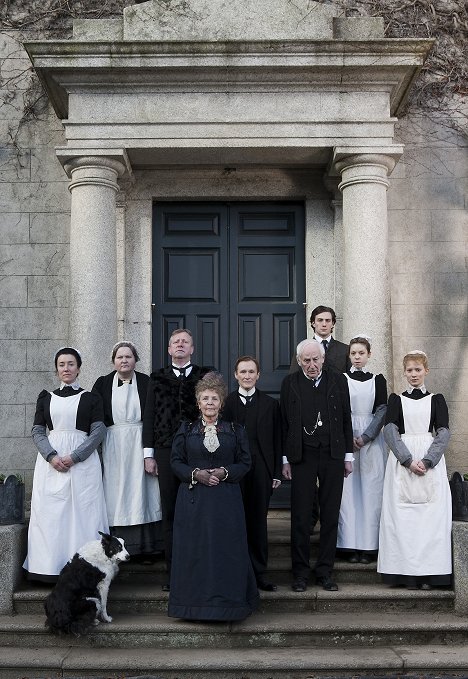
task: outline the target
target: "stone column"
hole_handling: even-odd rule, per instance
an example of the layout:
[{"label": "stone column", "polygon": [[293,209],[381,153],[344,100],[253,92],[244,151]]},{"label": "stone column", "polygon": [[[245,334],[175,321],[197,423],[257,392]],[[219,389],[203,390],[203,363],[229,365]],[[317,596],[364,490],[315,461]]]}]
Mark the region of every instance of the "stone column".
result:
[{"label": "stone column", "polygon": [[116,234],[116,195],[119,188],[117,180],[126,171],[126,158],[99,151],[83,155],[83,150],[72,153],[67,150],[59,150],[57,154],[70,178],[71,206],[70,252],[69,343],[81,351],[83,358],[83,368],[80,378],[84,387],[90,388],[97,377],[110,369],[110,354],[112,346],[117,340],[117,257]]},{"label": "stone column", "polygon": [[395,156],[382,153],[356,153],[336,158],[335,168],[341,175],[340,189],[343,197],[343,230],[344,252],[343,297],[343,341],[347,342],[360,331],[371,336],[374,359],[372,364],[373,372],[382,372],[391,381],[392,354],[390,287],[388,255],[387,190],[389,184],[388,177],[396,162]]}]

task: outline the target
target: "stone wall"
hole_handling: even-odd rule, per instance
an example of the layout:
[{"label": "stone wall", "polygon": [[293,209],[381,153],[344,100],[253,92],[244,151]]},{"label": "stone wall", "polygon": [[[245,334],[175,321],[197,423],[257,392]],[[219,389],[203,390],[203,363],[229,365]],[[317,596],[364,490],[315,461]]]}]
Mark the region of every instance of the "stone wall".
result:
[{"label": "stone wall", "polygon": [[[62,126],[48,105],[40,98],[34,109],[40,112],[23,120],[24,103],[31,100],[29,62],[14,31],[0,36],[0,64],[3,87],[1,96],[0,117],[0,345],[3,366],[0,399],[0,472],[21,472],[25,477],[29,496],[35,455],[29,435],[37,395],[42,388],[52,388],[55,380],[51,367],[53,352],[68,340],[69,205],[68,181],[55,156],[54,148],[65,144]],[[468,374],[466,245],[468,236],[468,218],[466,210],[468,191],[466,139],[454,133],[450,128],[425,118],[400,121],[397,140],[406,144],[405,154],[393,172],[389,194],[390,254],[391,259],[394,384],[396,390],[403,388],[400,364],[405,351],[418,347],[428,352],[432,371],[427,379],[430,389],[444,392],[449,402],[453,432],[448,461],[450,467],[468,471],[465,459],[467,426]],[[119,256],[127,271],[120,283],[120,307],[124,306],[127,320],[118,330],[147,347],[149,340],[150,253],[141,234],[150,230],[152,186],[162,191],[163,183],[148,171],[135,173],[136,183],[118,204],[117,243],[134,233],[132,248]],[[276,180],[285,192],[293,172],[277,170],[268,178],[269,192],[264,196],[271,199]],[[318,197],[314,208],[313,195],[307,209],[326,221],[323,199]],[[339,306],[339,275],[330,271],[330,287]],[[309,270],[308,284],[310,301],[316,302],[314,279]],[[212,186],[222,183],[222,172],[211,171]],[[129,285],[138,271],[144,287]],[[327,230],[330,245],[339,253],[340,247]],[[180,186],[171,185],[171,197],[179,195]],[[248,199],[253,197],[251,181],[246,182]],[[294,181],[305,184],[304,169]],[[196,181],[206,187],[206,177],[201,174]],[[147,356],[142,369],[150,368]],[[337,265],[335,253],[328,258]],[[366,284],[364,262],[362,284]]]}]

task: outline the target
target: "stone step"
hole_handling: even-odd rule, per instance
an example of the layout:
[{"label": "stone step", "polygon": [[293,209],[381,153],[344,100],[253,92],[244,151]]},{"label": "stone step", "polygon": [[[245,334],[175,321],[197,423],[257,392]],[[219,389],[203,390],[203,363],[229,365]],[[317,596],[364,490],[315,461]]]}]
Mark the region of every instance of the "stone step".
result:
[{"label": "stone step", "polygon": [[383,614],[378,610],[371,612],[343,612],[257,613],[241,623],[204,623],[183,621],[169,618],[163,613],[150,615],[124,614],[116,615],[112,624],[101,624],[84,637],[55,637],[45,629],[43,615],[0,616],[0,646],[63,647],[154,648],[229,649],[298,647],[317,648],[333,648],[400,645],[407,643],[411,648],[426,644],[468,644],[468,620],[446,612],[399,611]]},{"label": "stone step", "polygon": [[212,649],[157,649],[147,648],[127,649],[123,648],[107,649],[70,647],[64,646],[57,648],[36,648],[6,647],[0,648],[0,679],[9,679],[47,677],[98,677],[108,679],[142,676],[163,679],[255,679],[299,679],[336,676],[406,676],[419,677],[428,675],[453,679],[465,677],[468,664],[468,650],[466,646],[431,645],[416,647],[410,643],[383,647],[334,648],[332,652],[328,649],[296,647],[293,654],[288,648],[272,648],[244,649],[241,654],[237,649],[216,648]]},{"label": "stone step", "polygon": [[[403,589],[395,589],[380,585],[346,584],[341,585],[338,592],[326,592],[314,586],[303,593],[292,592],[289,585],[279,585],[277,592],[261,592],[259,612],[306,612],[373,611],[390,612],[395,610],[408,611],[453,611],[454,594],[451,590],[410,591]],[[117,581],[111,587],[108,608],[111,615],[132,613],[149,615],[167,611],[168,593],[162,592],[158,584],[130,584],[124,581]],[[14,597],[15,611],[19,614],[43,615],[43,601],[48,592],[43,587],[37,588],[28,587],[15,593]]]}]

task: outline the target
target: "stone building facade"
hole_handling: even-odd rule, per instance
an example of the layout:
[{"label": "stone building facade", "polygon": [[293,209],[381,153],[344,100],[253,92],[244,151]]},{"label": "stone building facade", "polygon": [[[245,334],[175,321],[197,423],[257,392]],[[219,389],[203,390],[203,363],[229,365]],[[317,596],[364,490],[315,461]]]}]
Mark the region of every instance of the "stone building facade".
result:
[{"label": "stone building facade", "polygon": [[[396,391],[403,387],[401,360],[406,351],[419,347],[430,355],[429,389],[445,393],[450,407],[453,434],[448,465],[467,472],[464,440],[467,433],[468,369],[466,275],[468,160],[466,137],[427,116],[399,117],[405,98],[432,44],[429,40],[385,39],[382,19],[342,19],[334,6],[305,1],[268,0],[267,8],[252,0],[229,4],[218,0],[189,0],[180,13],[151,0],[125,9],[122,18],[110,21],[75,21],[73,40],[22,43],[14,31],[0,35],[2,81],[0,192],[0,346],[5,365],[0,396],[0,471],[23,473],[30,489],[35,454],[29,435],[38,391],[54,387],[53,353],[66,342],[79,347],[84,357],[82,384],[86,387],[110,369],[109,352],[116,339],[135,341],[142,355],[141,369],[148,371],[164,360],[155,350],[172,326],[185,322],[184,305],[191,311],[202,359],[214,357],[230,370],[229,352],[237,354],[239,337],[275,375],[282,375],[292,346],[302,338],[297,316],[321,303],[335,307],[339,317],[336,333],[344,342],[361,330],[373,337],[373,370],[384,372]],[[220,263],[202,233],[198,242],[189,231],[174,282],[170,265],[182,251],[161,240],[167,271],[152,246],[170,229],[156,210],[170,203],[173,216],[184,211],[183,229],[220,206],[220,214],[239,214],[244,204],[256,214],[253,246],[237,243],[243,258]],[[303,230],[296,230],[294,243],[288,230],[276,251],[259,227],[263,213],[292,206],[303,211]],[[276,337],[255,316],[255,300],[243,308],[252,274],[247,261],[260,262],[265,252],[284,272],[256,291]],[[49,100],[43,116],[25,119],[22,105],[32,77],[31,62]],[[205,264],[216,272],[216,281],[207,281],[207,300],[219,306],[202,306],[206,299],[181,298],[180,290],[205,272]],[[204,254],[199,269],[183,271],[196,249]],[[167,289],[172,305],[160,313],[158,294]],[[305,290],[291,291],[301,261]],[[245,277],[232,286],[237,260],[245,267]],[[224,298],[220,283],[224,267],[232,271]],[[224,324],[226,317],[243,320],[245,332]],[[289,297],[296,311],[275,306],[279,297]],[[212,231],[222,237],[223,221]],[[15,76],[14,92],[7,84]]]}]

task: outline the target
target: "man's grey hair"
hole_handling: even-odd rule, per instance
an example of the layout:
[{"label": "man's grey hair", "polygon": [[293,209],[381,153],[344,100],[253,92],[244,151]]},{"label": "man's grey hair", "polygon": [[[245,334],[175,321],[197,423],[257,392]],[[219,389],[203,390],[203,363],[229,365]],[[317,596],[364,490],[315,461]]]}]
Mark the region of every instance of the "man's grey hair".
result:
[{"label": "man's grey hair", "polygon": [[325,350],[323,344],[314,339],[305,339],[300,342],[297,346],[296,351],[296,357],[298,361],[302,354],[307,347],[312,346],[318,346],[323,357],[325,354]]}]

